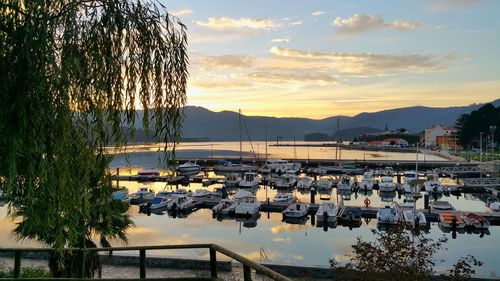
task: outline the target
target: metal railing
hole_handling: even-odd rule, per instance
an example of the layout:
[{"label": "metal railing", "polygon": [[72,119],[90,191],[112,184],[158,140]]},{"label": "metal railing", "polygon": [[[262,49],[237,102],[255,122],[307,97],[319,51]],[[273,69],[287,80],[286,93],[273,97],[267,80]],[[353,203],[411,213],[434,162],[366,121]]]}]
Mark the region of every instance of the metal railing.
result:
[{"label": "metal railing", "polygon": [[[193,278],[198,280],[213,279],[217,278],[217,252],[235,260],[239,262],[243,265],[243,279],[246,281],[252,280],[251,273],[252,268],[258,273],[274,280],[285,281],[291,281],[291,279],[280,274],[239,254],[216,244],[186,244],[182,245],[168,245],[146,246],[117,247],[101,248],[84,248],[86,249],[77,248],[65,249],[65,251],[84,252],[135,251],[139,251],[139,264],[140,270],[139,275],[139,279],[132,279],[120,278],[123,280],[168,280],[168,278],[146,278],[146,250],[162,250],[185,249],[201,249],[205,248],[209,250],[210,264],[210,278]],[[38,253],[42,252],[49,253],[56,250],[48,248],[0,248],[0,253],[14,253],[14,266],[13,275],[14,279],[19,279],[21,271],[21,253]],[[81,276],[78,278],[51,278],[29,279],[32,280],[92,280]],[[117,281],[117,278],[112,279]],[[180,280],[181,278],[176,278]]]}]

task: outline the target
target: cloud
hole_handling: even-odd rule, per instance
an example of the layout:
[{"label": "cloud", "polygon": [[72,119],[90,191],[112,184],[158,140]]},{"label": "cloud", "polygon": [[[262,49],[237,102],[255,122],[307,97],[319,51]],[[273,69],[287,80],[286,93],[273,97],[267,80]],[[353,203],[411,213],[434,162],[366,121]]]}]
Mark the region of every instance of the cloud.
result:
[{"label": "cloud", "polygon": [[189,83],[195,87],[206,89],[217,90],[240,89],[250,88],[254,86],[254,83],[247,81],[237,80],[233,79],[230,79],[222,81],[206,80],[196,80],[191,83]]},{"label": "cloud", "polygon": [[314,16],[319,16],[324,14],[327,12],[321,11],[314,11],[316,12],[312,12],[311,15]]},{"label": "cloud", "polygon": [[373,31],[379,29],[386,28],[398,30],[400,31],[421,28],[423,25],[417,22],[408,21],[404,21],[400,20],[392,22],[386,22],[381,18],[369,15],[360,14],[356,14],[348,18],[344,18],[338,17],[332,22],[332,26],[338,27],[338,32],[342,34],[353,34],[366,32]]},{"label": "cloud", "polygon": [[236,55],[223,55],[219,56],[208,56],[204,57],[194,63],[198,66],[204,67],[208,66],[212,68],[212,67],[216,67],[220,69],[223,68],[239,68],[250,67],[253,65],[254,57],[250,56]]},{"label": "cloud", "polygon": [[275,38],[271,40],[271,42],[276,43],[289,43],[291,40],[288,38]]},{"label": "cloud", "polygon": [[432,1],[433,8],[437,9],[438,10],[448,10],[451,8],[460,8],[469,5],[476,4],[480,2],[480,0],[434,0],[436,1]]},{"label": "cloud", "polygon": [[442,70],[446,68],[446,63],[455,59],[453,55],[438,56],[413,54],[409,55],[381,55],[369,53],[339,53],[335,52],[331,53],[284,48],[274,46],[270,49],[270,53],[277,57],[297,60],[301,60],[305,63],[315,63],[318,67],[335,69],[338,73],[356,76],[370,76],[394,74],[404,72],[430,72]]},{"label": "cloud", "polygon": [[293,22],[289,25],[293,26],[302,25],[303,23],[303,21],[295,21],[297,22]]},{"label": "cloud", "polygon": [[206,27],[211,29],[220,30],[243,29],[259,30],[268,31],[277,28],[279,25],[271,19],[256,19],[252,18],[244,17],[238,19],[227,17],[222,17],[218,18],[210,18],[206,21],[196,21],[195,23],[200,26]]},{"label": "cloud", "polygon": [[194,13],[194,11],[190,9],[186,8],[182,9],[176,10],[171,13],[171,15],[179,17],[178,16],[186,15]]},{"label": "cloud", "polygon": [[324,73],[309,73],[301,71],[266,71],[262,71],[243,74],[241,77],[254,80],[265,83],[298,83],[321,84],[334,84],[338,81],[334,76]]}]

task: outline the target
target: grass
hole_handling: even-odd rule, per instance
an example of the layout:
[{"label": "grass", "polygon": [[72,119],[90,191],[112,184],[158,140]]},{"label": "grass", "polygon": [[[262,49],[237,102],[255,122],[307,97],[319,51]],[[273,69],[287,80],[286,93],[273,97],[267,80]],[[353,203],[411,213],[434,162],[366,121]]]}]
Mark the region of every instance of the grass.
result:
[{"label": "grass", "polygon": [[[40,267],[23,267],[25,268],[21,268],[21,270],[20,277],[25,278],[47,278],[51,277],[50,272]],[[13,269],[0,266],[0,278],[14,278],[14,274]]]}]

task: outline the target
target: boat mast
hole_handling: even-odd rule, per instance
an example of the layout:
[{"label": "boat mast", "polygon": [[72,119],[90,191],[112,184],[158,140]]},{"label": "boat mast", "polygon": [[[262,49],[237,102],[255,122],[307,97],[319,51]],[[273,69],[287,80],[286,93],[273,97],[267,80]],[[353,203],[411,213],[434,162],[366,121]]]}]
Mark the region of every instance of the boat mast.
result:
[{"label": "boat mast", "polygon": [[297,159],[296,146],[296,139],[294,136],[294,161],[298,160]]},{"label": "boat mast", "polygon": [[266,158],[266,162],[267,164],[268,156],[268,134],[267,129],[266,127],[265,134],[265,150]]},{"label": "boat mast", "polygon": [[240,161],[242,161],[242,132],[241,115],[241,109],[239,109],[239,131],[240,153]]},{"label": "boat mast", "polygon": [[339,162],[341,159],[341,143],[340,126],[340,118],[338,118],[337,121],[338,121],[337,124],[337,129],[338,139],[339,155]]},{"label": "boat mast", "polygon": [[418,166],[419,148],[419,143],[417,140],[416,153],[416,167],[415,171],[416,173],[416,181],[415,190],[413,196],[413,218],[412,225],[414,230],[416,226],[416,224],[415,226],[416,212],[416,207],[417,193],[419,193],[419,184],[418,186],[419,181]]}]

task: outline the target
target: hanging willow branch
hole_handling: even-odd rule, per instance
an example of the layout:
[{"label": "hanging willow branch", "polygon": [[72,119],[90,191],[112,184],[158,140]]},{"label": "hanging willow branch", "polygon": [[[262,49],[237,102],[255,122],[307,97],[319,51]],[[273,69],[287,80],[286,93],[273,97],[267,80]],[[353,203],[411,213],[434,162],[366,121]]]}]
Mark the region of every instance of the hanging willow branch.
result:
[{"label": "hanging willow branch", "polygon": [[22,218],[15,231],[22,238],[37,239],[46,244],[61,249],[68,246],[84,247],[94,232],[108,238],[126,239],[124,232],[131,224],[124,212],[110,207],[111,187],[106,168],[110,160],[105,149],[110,143],[122,148],[133,135],[136,126],[141,126],[147,131],[151,131],[157,142],[163,143],[166,163],[175,156],[175,142],[180,138],[188,70],[186,26],[169,15],[161,5],[141,0],[0,0],[0,187],[8,194],[12,213]]}]

